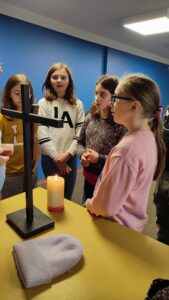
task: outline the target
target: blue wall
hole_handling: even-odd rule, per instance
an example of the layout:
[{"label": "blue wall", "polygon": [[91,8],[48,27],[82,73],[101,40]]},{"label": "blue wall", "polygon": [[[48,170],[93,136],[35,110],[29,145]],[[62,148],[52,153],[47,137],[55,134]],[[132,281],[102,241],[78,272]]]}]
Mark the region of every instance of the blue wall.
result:
[{"label": "blue wall", "polygon": [[161,101],[164,107],[168,104],[169,104],[168,87],[169,83],[169,66],[165,64],[157,62],[147,59],[126,53],[122,51],[112,49],[108,49],[107,68],[107,73],[110,74],[114,73],[119,76],[120,76],[131,73],[143,73],[149,76],[157,82],[160,88],[161,94]]},{"label": "blue wall", "polygon": [[[0,62],[3,62],[4,68],[4,73],[0,75],[0,89],[1,91],[8,78],[11,74],[18,73],[25,73],[31,79],[35,94],[36,102],[42,97],[41,89],[48,69],[50,65],[56,62],[63,62],[69,65],[73,72],[73,76],[75,83],[75,88],[76,96],[82,100],[86,111],[88,110],[93,99],[95,84],[96,79],[102,74],[106,73],[120,76],[127,73],[140,72],[144,73],[156,80],[160,87],[162,99],[162,104],[165,106],[169,102],[167,93],[169,84],[169,69],[167,65],[126,53],[121,51],[109,48],[77,38],[51,30],[6,16],[0,14]],[[39,162],[38,174],[40,180],[43,176],[41,167]]]},{"label": "blue wall", "polygon": [[1,39],[0,46],[0,62],[3,61],[4,67],[4,74],[1,75],[1,81],[0,86],[3,87],[3,86],[10,75],[14,73],[24,73],[31,79],[37,101],[42,97],[41,88],[50,65],[56,62],[63,62],[69,65],[73,72],[73,77],[75,81],[76,92],[76,96],[80,98],[84,103],[86,109],[88,109],[90,104],[93,99],[93,92],[96,79],[102,72],[103,62],[102,63],[104,49],[102,46],[91,43],[63,34],[38,26],[9,17],[0,15],[0,35]]}]

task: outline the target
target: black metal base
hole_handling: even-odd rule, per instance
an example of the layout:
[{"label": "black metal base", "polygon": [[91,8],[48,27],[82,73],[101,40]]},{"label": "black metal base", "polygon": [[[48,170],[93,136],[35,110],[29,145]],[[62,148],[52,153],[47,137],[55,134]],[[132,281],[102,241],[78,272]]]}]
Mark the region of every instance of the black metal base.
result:
[{"label": "black metal base", "polygon": [[38,209],[35,207],[33,207],[33,213],[34,217],[32,222],[30,225],[27,221],[26,216],[26,209],[24,209],[8,214],[7,214],[6,218],[7,217],[6,221],[21,237],[26,238],[30,237],[34,235],[42,232],[49,229],[54,227],[54,221],[47,216]]}]

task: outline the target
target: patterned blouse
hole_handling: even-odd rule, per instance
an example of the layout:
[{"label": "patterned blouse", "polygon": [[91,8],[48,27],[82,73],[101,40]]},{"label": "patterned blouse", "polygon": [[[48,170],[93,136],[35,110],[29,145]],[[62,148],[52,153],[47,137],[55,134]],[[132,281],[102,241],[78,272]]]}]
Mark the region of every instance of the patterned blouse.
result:
[{"label": "patterned blouse", "polygon": [[97,164],[90,164],[89,167],[85,168],[88,172],[93,173],[99,175],[101,171],[102,170],[107,157],[113,146],[115,146],[121,139],[125,134],[127,130],[124,126],[114,123],[116,122],[111,122],[107,119],[100,118],[99,116],[95,117],[92,117],[90,113],[86,116],[78,141],[77,153],[79,157],[79,159],[86,150],[88,148],[92,149],[99,153],[99,160]]}]

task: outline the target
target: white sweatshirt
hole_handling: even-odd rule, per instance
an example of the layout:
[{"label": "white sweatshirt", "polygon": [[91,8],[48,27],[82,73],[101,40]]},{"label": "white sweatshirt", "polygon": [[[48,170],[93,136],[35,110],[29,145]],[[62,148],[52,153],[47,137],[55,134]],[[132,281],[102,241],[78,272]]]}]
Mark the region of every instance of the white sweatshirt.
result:
[{"label": "white sweatshirt", "polygon": [[84,121],[84,110],[82,102],[78,98],[75,105],[71,105],[64,99],[60,99],[49,101],[42,97],[39,102],[39,115],[45,117],[54,119],[63,120],[63,128],[58,128],[50,127],[42,125],[39,125],[38,130],[38,141],[41,146],[41,150],[42,154],[50,156],[52,159],[58,154],[65,152],[67,152],[74,156],[76,154],[77,142],[78,137],[82,126]]}]

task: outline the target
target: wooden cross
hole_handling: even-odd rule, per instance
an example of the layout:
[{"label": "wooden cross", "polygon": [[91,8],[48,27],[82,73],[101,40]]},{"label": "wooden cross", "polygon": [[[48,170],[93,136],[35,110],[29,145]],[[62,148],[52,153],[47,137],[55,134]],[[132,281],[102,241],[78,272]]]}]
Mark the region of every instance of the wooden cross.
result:
[{"label": "wooden cross", "polygon": [[9,109],[1,108],[1,113],[10,117],[22,119],[23,127],[24,154],[24,168],[26,200],[26,208],[9,214],[7,216],[7,223],[15,229],[21,237],[27,238],[50,228],[54,227],[54,221],[40,211],[40,210],[33,206],[32,178],[32,148],[31,150],[32,142],[32,135],[31,131],[32,127],[32,123],[37,123],[53,127],[62,128],[63,126],[63,120],[51,119],[35,115],[36,114],[31,113],[31,107],[29,97],[29,85],[21,85],[22,108],[21,112],[14,110]]}]

